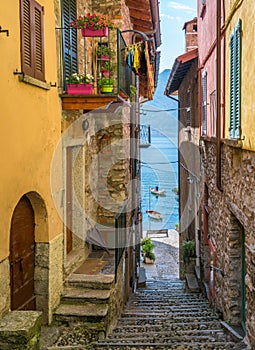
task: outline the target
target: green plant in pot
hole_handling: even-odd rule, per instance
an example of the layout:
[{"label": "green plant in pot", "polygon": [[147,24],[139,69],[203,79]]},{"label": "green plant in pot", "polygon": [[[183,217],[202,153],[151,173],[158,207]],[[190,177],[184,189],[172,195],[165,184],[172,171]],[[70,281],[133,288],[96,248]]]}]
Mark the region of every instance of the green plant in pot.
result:
[{"label": "green plant in pot", "polygon": [[144,262],[147,263],[153,263],[155,260],[155,255],[153,251],[154,247],[155,249],[155,244],[153,244],[150,238],[144,238],[141,242],[143,257],[144,255]]},{"label": "green plant in pot", "polygon": [[181,258],[183,262],[184,266],[184,270],[183,272],[188,274],[190,273],[194,273],[194,271],[196,263],[196,257],[195,242],[194,240],[190,240],[188,241],[184,241],[182,244],[180,249],[181,253]]},{"label": "green plant in pot", "polygon": [[185,241],[182,243],[181,250],[181,256],[184,263],[189,263],[191,259],[191,258],[195,258],[196,256],[195,248],[195,244],[194,240],[188,240],[190,241]]},{"label": "green plant in pot", "polygon": [[114,79],[111,77],[101,77],[103,78],[99,79],[98,84],[102,93],[112,93],[113,91]]},{"label": "green plant in pot", "polygon": [[101,44],[103,45],[98,45],[96,52],[98,58],[104,60],[109,60],[114,57],[115,53],[115,51],[106,45]]}]

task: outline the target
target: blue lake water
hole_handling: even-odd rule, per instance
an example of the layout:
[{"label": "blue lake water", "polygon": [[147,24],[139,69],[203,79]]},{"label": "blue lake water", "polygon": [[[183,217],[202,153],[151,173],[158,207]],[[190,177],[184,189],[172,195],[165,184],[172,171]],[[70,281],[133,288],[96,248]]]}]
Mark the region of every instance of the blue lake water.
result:
[{"label": "blue lake water", "polygon": [[[147,147],[141,147],[141,171],[142,193],[141,203],[143,218],[143,230],[153,229],[174,229],[179,220],[179,209],[178,197],[173,191],[174,188],[178,188],[178,153],[177,142],[178,122],[176,113],[160,112],[158,107],[149,106],[145,104],[141,111],[145,110],[141,116],[141,124],[151,125],[151,146]],[[155,210],[161,213],[164,218],[160,221],[149,218],[146,212],[147,209]],[[150,188],[156,186],[167,191],[165,196],[156,196],[150,193]]]}]

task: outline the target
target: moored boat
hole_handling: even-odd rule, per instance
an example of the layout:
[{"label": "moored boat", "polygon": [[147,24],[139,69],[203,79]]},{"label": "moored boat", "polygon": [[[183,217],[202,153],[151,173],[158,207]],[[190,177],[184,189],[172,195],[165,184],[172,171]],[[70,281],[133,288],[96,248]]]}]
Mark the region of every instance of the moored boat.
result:
[{"label": "moored boat", "polygon": [[152,210],[146,210],[146,212],[150,218],[157,220],[162,220],[162,214],[156,211]]},{"label": "moored boat", "polygon": [[163,189],[161,189],[161,190],[156,187],[157,188],[150,188],[150,192],[153,194],[158,195],[165,195],[166,191]]}]

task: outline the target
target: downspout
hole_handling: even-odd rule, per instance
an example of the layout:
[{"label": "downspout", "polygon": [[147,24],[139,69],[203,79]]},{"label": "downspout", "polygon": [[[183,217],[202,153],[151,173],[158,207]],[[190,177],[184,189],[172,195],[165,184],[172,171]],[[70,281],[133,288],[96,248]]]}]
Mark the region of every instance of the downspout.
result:
[{"label": "downspout", "polygon": [[216,178],[217,188],[222,192],[221,171],[221,0],[217,0],[217,7],[216,12],[217,10],[216,21],[216,55],[217,59],[216,70],[217,70],[216,75],[216,109],[217,113],[216,126]]}]

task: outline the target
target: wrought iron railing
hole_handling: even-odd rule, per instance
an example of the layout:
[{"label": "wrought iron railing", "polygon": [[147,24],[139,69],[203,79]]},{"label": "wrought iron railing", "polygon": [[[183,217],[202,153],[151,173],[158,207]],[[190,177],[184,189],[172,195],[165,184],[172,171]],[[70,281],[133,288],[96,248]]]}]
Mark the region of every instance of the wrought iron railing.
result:
[{"label": "wrought iron railing", "polygon": [[117,67],[116,68],[113,75],[115,82],[114,86],[115,86],[114,92],[118,94],[121,90],[126,96],[130,96],[130,86],[135,84],[134,81],[134,74],[125,61],[125,51],[126,43],[120,31],[110,30],[107,37],[97,37],[90,39],[81,36],[80,30],[75,28],[68,27],[64,28],[57,28],[58,37],[62,44],[62,78],[59,86],[62,87],[63,91],[66,91],[66,81],[68,77],[74,73],[85,74],[89,73],[93,75],[95,79],[94,84],[94,92],[100,93],[100,89],[97,83],[101,76],[101,69],[104,62],[97,59],[96,54],[96,47],[99,45],[109,45],[116,53],[110,62]]},{"label": "wrought iron railing", "polygon": [[140,145],[141,147],[150,146],[151,142],[151,132],[150,125],[140,125]]},{"label": "wrought iron railing", "polygon": [[123,92],[125,95],[130,96],[130,87],[131,85],[135,85],[135,78],[134,73],[133,73],[131,68],[129,67],[125,61],[125,51],[126,43],[120,31],[118,29],[117,34],[118,38],[117,42],[118,62],[118,80],[119,90]]},{"label": "wrought iron railing", "polygon": [[127,200],[126,200],[120,212],[116,215],[115,222],[115,283],[117,280],[117,275],[119,266],[124,252],[126,247],[127,241],[127,211],[126,213],[127,205]]}]

